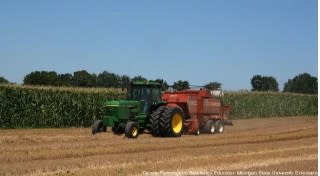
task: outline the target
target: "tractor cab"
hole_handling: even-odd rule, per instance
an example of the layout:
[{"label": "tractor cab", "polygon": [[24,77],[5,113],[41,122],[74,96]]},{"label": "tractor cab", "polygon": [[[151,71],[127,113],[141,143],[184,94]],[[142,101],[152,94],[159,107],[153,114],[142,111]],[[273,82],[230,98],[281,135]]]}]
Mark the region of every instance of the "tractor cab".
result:
[{"label": "tractor cab", "polygon": [[158,104],[161,100],[161,84],[157,82],[153,81],[136,81],[131,83],[128,93],[128,100],[133,100],[140,101],[141,105],[141,112],[146,113],[146,115],[149,111],[152,105]]}]

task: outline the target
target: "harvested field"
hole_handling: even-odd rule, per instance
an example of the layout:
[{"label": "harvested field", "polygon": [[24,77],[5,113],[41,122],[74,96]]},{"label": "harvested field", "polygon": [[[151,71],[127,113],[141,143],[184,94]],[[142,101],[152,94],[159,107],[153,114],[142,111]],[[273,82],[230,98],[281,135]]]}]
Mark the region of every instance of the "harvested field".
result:
[{"label": "harvested field", "polygon": [[266,171],[317,171],[317,152],[318,147],[317,140],[317,117],[289,117],[285,118],[277,118],[234,120],[234,126],[227,126],[224,134],[203,134],[199,136],[185,135],[180,138],[155,138],[148,134],[141,134],[137,140],[128,139],[123,136],[112,135],[111,131],[92,136],[90,128],[51,129],[32,129],[0,130],[0,175],[143,175],[143,171],[149,172],[162,171],[180,171],[184,172],[193,171],[201,171],[206,172],[223,171],[234,172],[241,171],[245,172]]}]

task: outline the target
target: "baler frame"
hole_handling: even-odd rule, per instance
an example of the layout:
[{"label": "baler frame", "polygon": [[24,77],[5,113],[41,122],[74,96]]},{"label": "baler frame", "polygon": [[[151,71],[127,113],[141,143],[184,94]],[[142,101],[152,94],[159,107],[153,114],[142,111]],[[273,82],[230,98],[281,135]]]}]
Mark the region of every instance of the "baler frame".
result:
[{"label": "baler frame", "polygon": [[[213,96],[209,90],[203,89],[198,90],[192,90],[172,91],[168,91],[163,93],[162,97],[163,101],[168,102],[167,107],[179,107],[182,111],[184,113],[185,119],[184,125],[187,133],[199,134],[201,129],[209,120],[216,121],[220,120],[223,124],[226,119],[227,119],[227,115],[231,112],[232,108],[230,105],[224,105],[221,97],[217,97]],[[205,101],[210,101],[210,103],[205,103]]]}]

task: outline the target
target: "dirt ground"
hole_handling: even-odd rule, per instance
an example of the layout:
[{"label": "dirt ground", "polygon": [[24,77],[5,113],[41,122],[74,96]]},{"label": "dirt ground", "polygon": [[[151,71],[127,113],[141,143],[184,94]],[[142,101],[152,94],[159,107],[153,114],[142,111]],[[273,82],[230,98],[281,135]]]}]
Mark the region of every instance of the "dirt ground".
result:
[{"label": "dirt ground", "polygon": [[209,174],[214,175],[253,175],[258,174],[263,175],[262,170],[271,175],[289,173],[299,174],[306,173],[305,171],[314,172],[318,170],[317,117],[288,117],[284,118],[252,119],[248,120],[233,120],[234,126],[226,126],[224,134],[203,134],[199,136],[185,135],[180,138],[155,138],[148,134],[143,134],[134,140],[112,134],[109,129],[107,133],[101,133],[92,137],[90,128],[50,129],[34,129],[0,130],[0,175],[161,175],[179,175],[187,173],[191,175]]}]

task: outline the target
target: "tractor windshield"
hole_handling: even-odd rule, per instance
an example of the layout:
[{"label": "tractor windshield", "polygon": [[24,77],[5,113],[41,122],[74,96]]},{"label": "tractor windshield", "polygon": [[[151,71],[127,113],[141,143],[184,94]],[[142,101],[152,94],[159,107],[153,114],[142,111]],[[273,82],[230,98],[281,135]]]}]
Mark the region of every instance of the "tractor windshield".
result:
[{"label": "tractor windshield", "polygon": [[136,100],[143,100],[147,102],[158,101],[160,100],[160,96],[161,92],[160,88],[151,87],[139,86],[133,86],[130,91],[129,94],[129,99]]},{"label": "tractor windshield", "polygon": [[143,89],[142,87],[133,87],[131,90],[129,97],[130,99],[135,100],[140,100],[142,99]]}]

